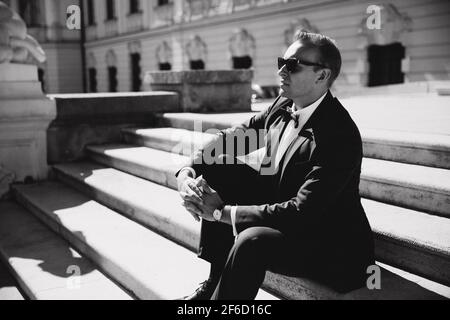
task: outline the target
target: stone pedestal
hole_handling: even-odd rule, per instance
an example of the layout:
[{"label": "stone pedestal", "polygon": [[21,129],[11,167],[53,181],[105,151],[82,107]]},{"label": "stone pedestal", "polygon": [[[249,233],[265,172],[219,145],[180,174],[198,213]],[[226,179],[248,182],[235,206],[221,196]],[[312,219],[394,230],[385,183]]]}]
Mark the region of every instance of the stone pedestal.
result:
[{"label": "stone pedestal", "polygon": [[174,91],[179,93],[181,105],[184,112],[218,112],[251,111],[251,98],[252,92],[251,85],[253,74],[253,70],[214,70],[210,71],[186,71],[146,72],[145,81],[152,91]]},{"label": "stone pedestal", "polygon": [[47,150],[46,143],[46,131],[50,122],[55,118],[56,112],[55,104],[44,96],[41,89],[41,84],[38,80],[37,67],[32,65],[12,64],[0,64],[0,198],[7,191],[11,182],[16,181],[22,181],[26,179],[41,180],[46,178],[48,170],[46,155]]}]

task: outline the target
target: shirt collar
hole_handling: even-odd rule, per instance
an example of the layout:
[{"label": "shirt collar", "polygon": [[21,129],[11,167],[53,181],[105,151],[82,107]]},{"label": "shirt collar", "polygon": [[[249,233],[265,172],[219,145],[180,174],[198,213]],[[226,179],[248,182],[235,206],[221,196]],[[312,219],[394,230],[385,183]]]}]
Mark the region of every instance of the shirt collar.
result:
[{"label": "shirt collar", "polygon": [[309,119],[309,118],[314,112],[320,104],[324,99],[327,93],[326,91],[325,93],[314,102],[309,105],[308,106],[294,112],[294,114],[300,116],[300,118],[305,119]]},{"label": "shirt collar", "polygon": [[[321,97],[311,104],[303,109],[297,110],[293,113],[297,118],[299,122],[297,122],[296,128],[299,128],[300,131],[302,127],[303,127],[318,107],[324,99],[328,92],[325,92]],[[292,107],[288,107],[289,110]]]}]

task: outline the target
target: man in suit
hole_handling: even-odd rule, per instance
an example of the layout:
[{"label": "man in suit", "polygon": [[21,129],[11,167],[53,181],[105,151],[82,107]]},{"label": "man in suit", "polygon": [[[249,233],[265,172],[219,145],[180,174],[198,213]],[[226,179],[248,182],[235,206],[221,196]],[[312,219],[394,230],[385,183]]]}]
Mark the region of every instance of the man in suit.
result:
[{"label": "man in suit", "polygon": [[[222,131],[206,146],[194,154],[192,162],[177,173],[178,187],[185,207],[193,217],[202,222],[199,257],[211,262],[210,276],[188,299],[254,299],[264,279],[267,270],[288,275],[312,278],[330,286],[341,293],[364,286],[367,278],[367,267],[375,263],[372,232],[360,200],[359,187],[362,156],[362,141],[357,127],[348,113],[328,89],[340,73],[341,56],[333,40],[319,34],[300,32],[296,40],[278,60],[279,75],[281,80],[280,95],[268,109],[256,115],[241,125]],[[244,150],[231,143],[246,136],[256,138],[257,143],[246,143]]]}]

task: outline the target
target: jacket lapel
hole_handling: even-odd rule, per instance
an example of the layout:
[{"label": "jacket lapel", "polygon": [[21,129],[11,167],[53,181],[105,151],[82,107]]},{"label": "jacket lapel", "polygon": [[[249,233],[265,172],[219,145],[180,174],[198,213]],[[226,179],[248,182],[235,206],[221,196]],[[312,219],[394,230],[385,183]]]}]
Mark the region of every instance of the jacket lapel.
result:
[{"label": "jacket lapel", "polygon": [[[271,114],[266,121],[266,129],[268,134],[266,136],[265,149],[266,147],[265,154],[263,160],[261,164],[261,168],[270,168],[273,164],[274,157],[277,151],[281,137],[285,130],[289,121],[283,114],[285,112],[286,108],[292,106],[292,100],[283,98],[284,99],[280,100],[278,106],[275,106]],[[276,142],[272,144],[272,140],[276,140]]]},{"label": "jacket lapel", "polygon": [[[310,140],[314,142],[313,125],[314,121],[323,113],[323,109],[328,105],[332,103],[333,97],[329,90],[324,99],[320,104],[315,111],[304,125],[300,131],[297,139],[292,146],[292,148],[288,151],[283,160],[283,167],[280,169],[282,170],[279,181],[281,182],[283,178],[285,170],[288,166],[294,154],[298,152],[306,141]],[[316,145],[312,142],[311,147],[312,149],[308,157],[308,161]]]},{"label": "jacket lapel", "polygon": [[[275,107],[266,121],[266,128],[268,133],[272,130],[277,130],[281,134],[271,136],[269,133],[267,136],[267,140],[265,144],[266,150],[265,155],[261,164],[261,169],[268,174],[272,172],[270,169],[273,165],[275,153],[277,152],[276,147],[272,148],[273,145],[278,146],[279,142],[275,144],[272,143],[272,139],[280,139],[289,121],[283,119],[283,113],[285,112],[286,108],[292,106],[292,100],[288,99],[281,99]],[[329,90],[326,96],[308,120],[303,126],[303,128],[300,132],[298,138],[294,143],[293,147],[289,152],[289,156],[281,161],[286,164],[282,166],[286,169],[292,159],[292,156],[298,152],[304,143],[310,139],[313,139],[313,124],[316,120],[315,119],[323,113],[323,109],[333,101],[333,97]],[[280,171],[282,168],[278,171],[279,181],[281,184],[282,175]],[[311,147],[315,147],[314,142]],[[272,174],[276,174],[274,171]]]},{"label": "jacket lapel", "polygon": [[[299,136],[293,144],[286,154],[284,159],[282,160],[283,164],[281,168],[280,184],[283,178],[285,171],[288,166],[290,161],[292,160],[294,155],[299,152],[306,141],[314,139],[313,138],[312,129],[308,129],[306,130],[302,130]],[[309,161],[309,157],[308,155],[308,159]]]}]

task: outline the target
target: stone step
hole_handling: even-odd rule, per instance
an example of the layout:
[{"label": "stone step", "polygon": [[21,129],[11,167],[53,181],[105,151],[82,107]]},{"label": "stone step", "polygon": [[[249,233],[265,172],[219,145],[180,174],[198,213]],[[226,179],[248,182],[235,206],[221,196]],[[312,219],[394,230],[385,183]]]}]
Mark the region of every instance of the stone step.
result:
[{"label": "stone step", "polygon": [[[361,196],[367,198],[438,215],[450,217],[450,170],[398,163],[382,160],[364,158],[363,162],[360,187]],[[188,157],[178,154],[150,148],[130,145],[118,144],[114,145],[108,145],[88,146],[86,149],[90,157],[96,161],[104,164],[156,182],[174,188],[176,187],[176,179],[174,175],[178,169],[188,162]],[[185,135],[183,139],[190,139]]]},{"label": "stone step", "polygon": [[25,300],[25,294],[22,293],[20,288],[16,281],[11,272],[3,261],[0,261],[0,301],[11,300]]},{"label": "stone step", "polygon": [[[198,246],[200,227],[185,210],[181,205],[181,200],[177,192],[164,186],[126,173],[113,168],[108,168],[100,164],[89,162],[55,165],[54,170],[59,179],[85,193],[102,203],[169,238],[193,250]],[[423,274],[442,283],[449,283],[450,275],[450,247],[450,219],[425,214],[364,199],[363,203],[376,238],[376,254],[379,261],[388,261],[392,265],[407,269],[416,274]],[[312,294],[297,278],[291,279],[269,273],[266,284],[273,292],[282,293],[291,298],[298,299]],[[449,287],[444,287],[441,291],[450,297]]]},{"label": "stone step", "polygon": [[395,162],[383,160],[364,158],[362,164],[360,188],[360,194],[364,197],[384,202],[445,217],[450,218],[450,170]]},{"label": "stone step", "polygon": [[0,205],[0,253],[2,258],[8,265],[21,288],[30,299],[51,300],[68,300],[91,299],[114,300],[131,300],[131,296],[100,272],[96,268],[91,262],[76,251],[65,241],[52,231],[29,212],[15,203],[3,201]]},{"label": "stone step", "polygon": [[364,156],[370,158],[381,159],[393,161],[446,169],[450,169],[450,136],[446,135],[396,131],[376,129],[361,128],[361,132],[363,143]]},{"label": "stone step", "polygon": [[[197,258],[195,254],[91,199],[73,189],[58,182],[46,182],[33,185],[18,185],[13,188],[16,199],[74,246],[79,251],[98,265],[109,276],[140,299],[175,299],[191,293],[199,283],[207,278],[209,270],[209,264]],[[61,259],[54,259],[57,263]]]},{"label": "stone step", "polygon": [[[359,126],[363,142],[364,157],[367,157],[421,165],[440,168],[450,169],[450,136],[442,134],[434,134],[387,130],[383,129],[373,129]],[[223,129],[228,128],[249,118],[253,113],[206,114],[180,113],[160,114],[159,121],[160,126],[171,127],[192,131],[203,132],[212,128]]]},{"label": "stone step", "polygon": [[193,151],[204,145],[214,138],[215,134],[192,131],[184,129],[166,127],[164,128],[159,128],[143,129],[131,128],[122,130],[123,139],[127,144],[141,146],[145,146],[149,148],[161,150],[168,152],[175,153],[187,156],[191,155]]}]

